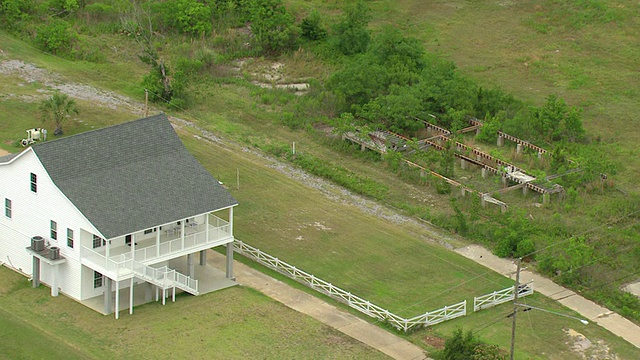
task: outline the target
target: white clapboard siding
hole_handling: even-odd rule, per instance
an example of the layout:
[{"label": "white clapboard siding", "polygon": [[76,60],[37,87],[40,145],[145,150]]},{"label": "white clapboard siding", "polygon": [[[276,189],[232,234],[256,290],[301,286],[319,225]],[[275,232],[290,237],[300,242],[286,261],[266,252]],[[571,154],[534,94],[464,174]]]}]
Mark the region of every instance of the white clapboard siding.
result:
[{"label": "white clapboard siding", "polygon": [[[7,164],[0,164],[0,202],[2,209],[0,216],[0,260],[29,275],[33,275],[31,259],[25,249],[30,243],[30,238],[34,236],[42,236],[53,245],[60,247],[60,254],[68,260],[59,266],[58,281],[61,291],[71,297],[81,300],[81,271],[79,259],[80,238],[81,228],[91,233],[98,233],[92,225],[54,184],[32,149],[27,149]],[[4,198],[9,198],[12,203],[12,218],[8,219],[5,215],[4,206]],[[49,266],[42,263],[41,279],[45,283],[50,283]],[[37,174],[37,194],[30,190],[30,173]],[[57,240],[50,239],[50,220],[57,222]],[[74,248],[67,247],[67,228],[72,229],[74,233]],[[8,264],[9,259],[13,265]]]}]

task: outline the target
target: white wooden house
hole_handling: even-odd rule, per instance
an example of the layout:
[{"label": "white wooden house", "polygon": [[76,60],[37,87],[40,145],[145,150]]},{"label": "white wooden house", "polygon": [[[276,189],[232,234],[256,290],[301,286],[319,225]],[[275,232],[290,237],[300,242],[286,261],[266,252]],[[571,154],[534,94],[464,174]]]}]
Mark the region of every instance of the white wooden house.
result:
[{"label": "white wooden house", "polygon": [[[117,319],[122,289],[128,288],[130,313],[133,309],[134,285],[151,294],[152,289],[163,294],[162,299],[177,288],[195,295],[199,293],[195,267],[206,265],[206,249],[226,245],[226,278],[233,279],[233,210],[238,201],[187,151],[165,115],[161,114],[34,145],[17,154],[0,157],[0,202],[3,207],[0,213],[0,262],[31,277],[35,287],[41,281],[50,286],[52,295],[57,296],[59,291],[80,302],[100,296],[106,313],[114,312]],[[186,275],[173,270],[166,265],[176,261],[186,261]],[[199,265],[194,264],[195,255],[199,255]]]}]

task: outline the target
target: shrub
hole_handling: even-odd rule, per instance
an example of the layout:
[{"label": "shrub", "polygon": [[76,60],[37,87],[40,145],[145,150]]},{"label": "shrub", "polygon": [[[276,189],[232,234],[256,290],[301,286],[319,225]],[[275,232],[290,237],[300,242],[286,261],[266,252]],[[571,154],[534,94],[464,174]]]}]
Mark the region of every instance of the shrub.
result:
[{"label": "shrub", "polygon": [[23,28],[23,24],[31,18],[30,13],[33,9],[34,4],[32,0],[0,0],[0,23],[2,27],[11,30],[19,30]]},{"label": "shrub", "polygon": [[301,36],[310,40],[324,40],[327,36],[327,31],[324,27],[322,23],[322,17],[317,10],[313,10],[309,16],[303,19],[300,26],[301,28]]},{"label": "shrub", "polygon": [[370,17],[369,10],[366,4],[363,0],[358,0],[356,4],[347,8],[343,19],[333,28],[337,48],[340,52],[346,55],[351,55],[365,52],[370,42],[370,33],[367,27]]},{"label": "shrub", "polygon": [[59,19],[53,19],[47,23],[38,27],[35,37],[35,42],[43,49],[54,54],[68,54],[71,52],[72,46],[77,39],[77,35],[66,21]]},{"label": "shrub", "polygon": [[270,55],[276,55],[293,49],[296,45],[300,30],[295,24],[295,20],[282,4],[280,0],[262,0],[256,2],[251,11],[251,29],[257,41],[263,52]]}]

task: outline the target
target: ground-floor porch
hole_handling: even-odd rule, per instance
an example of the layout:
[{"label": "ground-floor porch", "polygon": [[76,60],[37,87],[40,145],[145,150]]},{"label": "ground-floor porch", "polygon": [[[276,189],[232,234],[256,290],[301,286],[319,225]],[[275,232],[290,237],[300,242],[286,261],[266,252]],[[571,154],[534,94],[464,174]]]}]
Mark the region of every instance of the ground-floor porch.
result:
[{"label": "ground-floor porch", "polygon": [[[206,263],[202,266],[199,261],[199,254],[192,254],[195,259],[193,266],[193,278],[198,279],[198,291],[200,295],[237,285],[235,281],[228,276],[228,260],[224,257],[218,257],[206,256]],[[111,286],[110,299],[105,299],[105,295],[99,295],[80,302],[86,306],[105,315],[114,312],[117,319],[123,311],[132,310],[131,301],[130,280],[122,280],[116,296],[115,283]],[[177,288],[168,289],[165,291],[148,282],[141,282],[134,285],[133,290],[133,307],[156,301],[171,301],[175,299],[175,295],[184,291]],[[186,255],[168,261],[167,267],[184,274],[190,274],[190,266]],[[208,254],[214,250],[205,250]],[[117,307],[118,311],[113,310]]]}]

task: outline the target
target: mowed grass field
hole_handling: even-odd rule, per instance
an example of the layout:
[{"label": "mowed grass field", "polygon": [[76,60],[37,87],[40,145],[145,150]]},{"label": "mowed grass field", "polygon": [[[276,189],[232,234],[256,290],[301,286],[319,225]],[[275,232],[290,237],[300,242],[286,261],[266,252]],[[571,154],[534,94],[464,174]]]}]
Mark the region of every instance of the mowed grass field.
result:
[{"label": "mowed grass field", "polygon": [[0,359],[148,359],[177,358],[228,359],[258,358],[262,359],[303,358],[329,359],[348,358],[387,359],[385,355],[339,332],[284,306],[249,288],[235,287],[196,297],[179,295],[175,303],[169,302],[165,305],[153,303],[137,307],[133,315],[123,313],[119,321],[110,316],[104,316],[64,296],[52,298],[48,287],[33,289],[25,277],[4,267],[0,267]]}]

